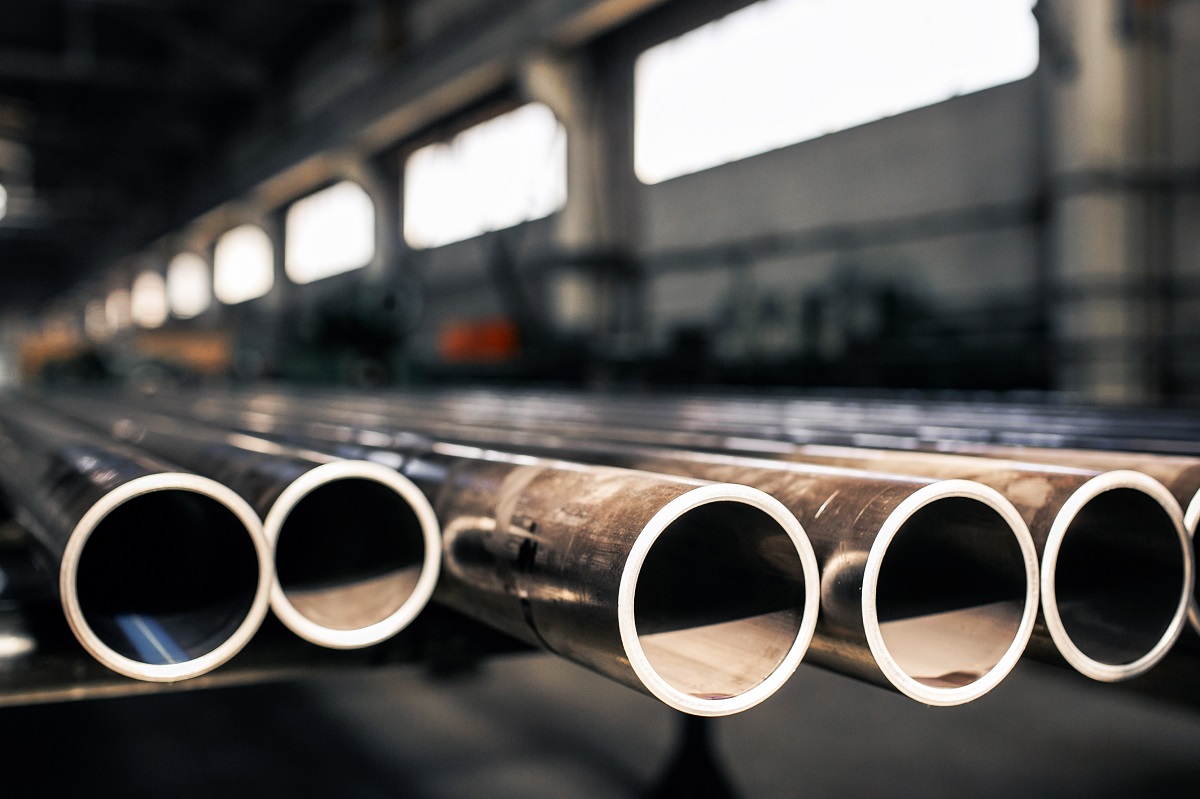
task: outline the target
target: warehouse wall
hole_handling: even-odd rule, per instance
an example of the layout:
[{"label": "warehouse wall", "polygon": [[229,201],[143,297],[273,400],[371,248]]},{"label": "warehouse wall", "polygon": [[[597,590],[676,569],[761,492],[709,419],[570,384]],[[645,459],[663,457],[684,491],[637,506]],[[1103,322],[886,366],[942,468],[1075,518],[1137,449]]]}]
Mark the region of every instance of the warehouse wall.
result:
[{"label": "warehouse wall", "polygon": [[[649,267],[653,340],[662,346],[681,325],[715,325],[733,296],[743,303],[782,302],[796,318],[790,322],[803,329],[803,298],[822,286],[857,283],[863,289],[891,286],[947,310],[969,308],[983,301],[1033,298],[1037,285],[1038,230],[1029,215],[1039,191],[1036,80],[1028,79],[640,189],[641,253]],[[767,251],[728,263],[728,250],[743,242]],[[690,263],[673,261],[671,254],[695,249]],[[791,346],[801,350],[809,344],[796,335]],[[715,334],[738,334],[726,327]]]}]

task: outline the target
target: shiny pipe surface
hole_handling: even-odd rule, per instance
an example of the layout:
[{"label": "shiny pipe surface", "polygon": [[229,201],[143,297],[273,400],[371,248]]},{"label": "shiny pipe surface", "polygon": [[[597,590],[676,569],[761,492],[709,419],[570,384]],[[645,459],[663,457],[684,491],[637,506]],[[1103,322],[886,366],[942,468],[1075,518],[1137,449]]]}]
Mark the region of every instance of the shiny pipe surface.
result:
[{"label": "shiny pipe surface", "polygon": [[1111,682],[1139,676],[1159,662],[1182,633],[1194,592],[1194,556],[1178,502],[1160,482],[1140,472],[1125,470],[1098,471],[1070,466],[926,453],[801,445],[776,457],[848,468],[871,468],[891,473],[970,479],[993,487],[1011,500],[1025,519],[1037,545],[1041,561],[1042,621],[1058,651],[1073,668],[1094,679]]},{"label": "shiny pipe surface", "polygon": [[1184,417],[1172,419],[1169,424],[1137,425],[1129,412],[1119,416],[1074,408],[1055,414],[1053,408],[1023,406],[896,402],[852,400],[760,399],[717,397],[589,397],[565,392],[534,394],[475,390],[449,393],[361,396],[330,392],[318,394],[329,404],[349,403],[360,409],[381,411],[397,400],[413,411],[418,406],[436,407],[462,421],[519,419],[547,423],[598,423],[766,437],[799,442],[878,446],[880,439],[894,441],[886,446],[902,448],[953,441],[1159,452],[1166,454],[1200,454],[1200,422]]},{"label": "shiny pipe surface", "polygon": [[311,643],[342,649],[365,647],[388,639],[410,623],[431,599],[440,572],[441,532],[431,504],[411,481],[382,464],[341,458],[308,448],[292,447],[249,435],[240,435],[196,422],[153,413],[130,413],[127,405],[96,398],[55,397],[52,406],[123,441],[134,444],[232,488],[261,514],[274,568],[269,573],[271,607],[288,628]]},{"label": "shiny pipe surface", "polygon": [[[1194,549],[1197,528],[1200,524],[1200,458],[1119,452],[969,444],[947,444],[942,448],[954,452],[988,458],[1005,457],[1017,458],[1035,463],[1099,470],[1127,470],[1146,474],[1163,484],[1177,500],[1183,509],[1183,523]],[[1193,629],[1200,633],[1200,602],[1194,585],[1189,602],[1188,617]]]},{"label": "shiny pipe surface", "polygon": [[[1142,412],[987,404],[846,401],[713,399],[701,400],[598,402],[575,396],[510,396],[478,393],[448,395],[457,419],[474,416],[524,427],[530,418],[548,415],[561,419],[639,420],[649,429],[627,428],[619,431],[593,423],[592,436],[620,434],[624,440],[653,440],[668,433],[653,433],[653,424],[684,428],[698,435],[725,432],[739,439],[728,444],[754,447],[751,437],[771,436],[783,440],[803,439],[861,445],[865,442],[908,449],[934,448],[938,451],[1104,472],[1123,470],[1144,473],[1164,484],[1184,510],[1184,529],[1193,540],[1200,521],[1200,458],[1155,454],[985,443],[995,437],[1012,441],[1033,441],[1116,446],[1124,450],[1156,447],[1166,451],[1200,449],[1200,421],[1179,414],[1139,424]],[[844,459],[826,454],[817,446],[808,448],[800,458],[858,468],[874,468],[855,460],[871,456],[869,451]],[[379,407],[387,397],[335,397],[339,405]],[[1193,588],[1186,613],[1194,629],[1200,632],[1200,604]],[[402,398],[405,411],[428,409],[432,398]],[[538,421],[539,429],[561,429],[579,435],[570,422]],[[1178,440],[1122,439],[1121,435],[1173,436]],[[701,440],[691,446],[722,449],[722,444]],[[681,445],[688,432],[673,434],[670,443]],[[1057,609],[1050,607],[1049,614],[1057,631]],[[936,474],[954,477],[956,467],[951,460],[949,471]],[[1043,596],[1053,597],[1053,590],[1044,585]],[[1059,631],[1059,637],[1069,646],[1067,633]],[[1050,542],[1052,554],[1057,554],[1057,542]],[[920,473],[921,465],[904,473]]]},{"label": "shiny pipe surface", "polygon": [[793,514],[769,495],[750,487],[668,477],[641,471],[587,465],[440,442],[421,437],[361,436],[349,439],[326,427],[326,435],[309,438],[284,428],[249,427],[208,415],[207,420],[258,435],[271,434],[293,443],[306,438],[348,455],[386,460],[421,487],[434,503],[443,524],[443,576],[436,598],[457,610],[532,645],[543,648],[653,696],[677,710],[716,717],[746,710],[770,696],[791,676],[810,645],[818,616],[820,577],[812,544]]},{"label": "shiny pipe surface", "polygon": [[819,581],[816,558],[800,524],[780,503],[754,488],[680,480],[637,471],[586,466],[433,443],[430,455],[408,465],[428,472],[445,470],[429,481],[445,528],[445,576],[438,599],[507,633],[653,695],[675,709],[696,715],[721,716],[746,710],[770,696],[789,678],[808,648],[817,620]]},{"label": "shiny pipe surface", "polygon": [[141,680],[166,682],[195,677],[224,664],[248,643],[264,618],[268,606],[269,552],[258,517],[242,499],[220,484],[105,439],[33,403],[15,400],[0,402],[0,482],[22,526],[31,532],[55,576],[60,600],[70,629],[86,651],[114,672]]},{"label": "shiny pipe surface", "polygon": [[[1028,524],[1041,557],[1042,617],[1032,652],[1051,658],[1056,650],[1068,664],[1089,677],[1105,682],[1135,677],[1158,663],[1181,633],[1193,597],[1193,556],[1177,503],[1161,484],[1143,474],[1129,471],[1100,472],[1019,462],[991,460],[962,456],[796,445],[777,442],[766,448],[768,457],[845,468],[950,479],[968,479],[988,485],[1012,499]],[[321,404],[325,418],[402,424],[440,434],[534,446],[544,438],[545,424],[529,425],[540,431],[523,440],[518,433],[440,421],[433,411],[412,414],[394,405],[389,414],[342,411]],[[572,427],[578,437],[654,441],[655,432],[596,425]],[[756,444],[729,437],[663,433],[664,441],[678,446],[685,442],[727,450]],[[288,407],[286,396],[257,397],[248,406],[278,412]],[[1142,530],[1142,536],[1128,534],[1133,529]]]},{"label": "shiny pipe surface", "polygon": [[[620,447],[575,441],[552,446],[544,436],[497,436],[490,443],[608,465],[754,486],[778,498],[802,521],[822,564],[822,614],[810,657],[817,664],[887,686],[929,705],[956,705],[979,697],[1000,682],[1020,657],[1032,632],[1038,604],[1037,562],[1033,542],[1015,509],[995,491],[967,481],[931,481],[743,458]],[[253,429],[335,440],[401,444],[410,436],[389,433],[389,427],[346,427],[304,420],[322,416],[320,408],[298,402],[289,408],[281,404],[273,415],[226,413],[221,421]]]},{"label": "shiny pipe surface", "polygon": [[[775,446],[767,457],[812,464],[945,479],[967,479],[990,486],[1011,500],[1029,526],[1041,560],[1042,627],[1062,657],[1074,668],[1095,680],[1114,681],[1139,676],[1160,661],[1177,639],[1194,602],[1194,556],[1177,502],[1158,481],[1140,472],[1125,470],[1099,471],[1062,466],[951,455],[812,445]],[[1034,646],[1035,654],[1049,655],[1045,646]],[[589,428],[589,435],[601,435],[603,431]],[[1045,643],[1046,636],[1039,635],[1034,642]]]}]

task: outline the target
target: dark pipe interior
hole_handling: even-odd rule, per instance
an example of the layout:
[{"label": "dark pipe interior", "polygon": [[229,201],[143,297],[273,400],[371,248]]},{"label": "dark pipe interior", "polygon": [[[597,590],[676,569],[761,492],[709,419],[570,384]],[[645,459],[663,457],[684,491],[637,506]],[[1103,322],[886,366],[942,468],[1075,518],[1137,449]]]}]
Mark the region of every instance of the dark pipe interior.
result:
[{"label": "dark pipe interior", "polygon": [[189,490],[162,490],[138,496],[113,509],[93,530],[81,553],[77,575],[77,594],[84,618],[102,642],[123,656],[145,664],[161,665],[192,660],[209,653],[229,638],[244,621],[253,603],[259,580],[258,555],[245,526],[230,509],[213,499]]},{"label": "dark pipe interior", "polygon": [[422,570],[426,549],[419,519],[407,501],[392,489],[371,479],[347,478],[330,482],[313,490],[292,508],[277,537],[275,561],[280,585],[294,607],[307,618],[330,629],[349,630],[360,629],[382,621],[398,611],[411,595]]},{"label": "dark pipe interior", "polygon": [[704,504],[684,514],[667,526],[647,554],[637,580],[635,596],[635,623],[643,649],[656,672],[677,690],[702,698],[717,699],[741,694],[762,682],[775,671],[793,645],[801,627],[805,605],[805,583],[802,564],[794,544],[780,524],[763,511],[744,503],[727,501]]},{"label": "dark pipe interior", "polygon": [[1167,511],[1149,495],[1133,489],[1119,488],[1100,493],[1079,512],[1066,531],[1058,554],[1055,584],[1059,613],[1068,636],[1085,655],[1099,662],[1115,665],[1132,663],[1150,652],[1166,633],[1179,605],[1184,579],[1184,551]]},{"label": "dark pipe interior", "polygon": [[926,504],[904,522],[887,548],[877,582],[876,609],[885,646],[898,665],[912,678],[930,687],[949,688],[969,684],[993,669],[1015,639],[1025,607],[1028,586],[1023,555],[1013,531],[997,511],[980,501],[964,497],[950,497]]}]

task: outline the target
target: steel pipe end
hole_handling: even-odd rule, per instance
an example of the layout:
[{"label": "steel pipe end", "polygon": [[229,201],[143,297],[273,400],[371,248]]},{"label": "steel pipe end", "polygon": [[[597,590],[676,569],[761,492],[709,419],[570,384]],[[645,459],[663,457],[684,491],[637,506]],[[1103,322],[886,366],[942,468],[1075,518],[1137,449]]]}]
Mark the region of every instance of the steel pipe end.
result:
[{"label": "steel pipe end", "polygon": [[793,513],[763,491],[740,485],[710,484],[691,490],[663,506],[641,530],[625,564],[618,591],[618,626],[625,654],[638,679],[650,693],[674,709],[698,716],[725,716],[749,709],[769,697],[789,679],[806,653],[815,629],[819,602],[819,571],[812,545]]},{"label": "steel pipe end", "polygon": [[1008,675],[1028,645],[1037,617],[1039,589],[1037,552],[1028,528],[1015,507],[996,490],[968,480],[941,480],[915,491],[888,516],[865,559],[861,604],[864,631],[876,664],[891,685],[914,700],[933,706],[953,706],[970,702],[989,692]]},{"label": "steel pipe end", "polygon": [[1160,482],[1140,472],[1117,470],[1098,475],[1071,495],[1057,516],[1046,541],[1041,567],[1042,605],[1045,624],[1061,655],[1076,670],[1097,681],[1116,682],[1143,674],[1163,658],[1180,635],[1194,600],[1194,569],[1192,549],[1178,502]]},{"label": "steel pipe end", "polygon": [[[1200,492],[1196,492],[1189,504],[1184,514],[1184,526],[1192,547],[1192,563],[1195,564],[1195,536],[1197,528],[1200,524]],[[1193,630],[1200,634],[1200,601],[1197,597],[1197,592],[1200,588],[1193,576],[1193,589],[1188,609],[1188,617]]]},{"label": "steel pipe end", "polygon": [[271,582],[271,606],[278,618],[296,634],[314,644],[337,649],[363,648],[386,640],[407,626],[428,604],[437,582],[441,563],[441,531],[435,512],[419,488],[393,469],[368,461],[338,461],[317,466],[289,485],[274,503],[265,520],[265,534],[274,551],[274,575]]},{"label": "steel pipe end", "polygon": [[270,553],[258,514],[232,490],[207,478],[185,473],[163,473],[138,478],[120,486],[91,507],[76,526],[65,547],[59,578],[60,592],[67,621],[84,648],[99,661],[120,674],[145,681],[171,682],[199,676],[227,662],[248,643],[265,618],[269,605]]}]

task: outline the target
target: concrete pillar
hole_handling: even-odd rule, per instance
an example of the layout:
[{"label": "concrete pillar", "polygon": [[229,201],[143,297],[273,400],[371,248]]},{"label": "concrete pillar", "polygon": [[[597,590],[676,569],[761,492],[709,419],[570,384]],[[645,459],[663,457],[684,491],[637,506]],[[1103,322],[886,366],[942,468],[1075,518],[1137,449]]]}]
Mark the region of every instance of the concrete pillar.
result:
[{"label": "concrete pillar", "polygon": [[632,73],[625,59],[605,59],[604,54],[586,49],[566,55],[542,52],[526,61],[522,74],[526,95],[550,107],[567,131],[567,180],[569,188],[566,204],[556,218],[555,243],[565,265],[551,274],[544,289],[547,309],[560,333],[588,336],[594,346],[612,353],[629,347],[640,317],[640,282],[631,258],[636,238],[636,182],[632,167]]},{"label": "concrete pillar", "polygon": [[1162,113],[1155,70],[1161,44],[1146,25],[1160,4],[1110,0],[1042,0],[1047,9],[1041,15],[1044,37],[1056,38],[1068,61],[1044,65],[1048,115],[1048,191],[1052,276],[1056,299],[1053,316],[1058,387],[1098,402],[1136,402],[1157,399],[1165,385],[1162,346],[1165,339],[1164,269],[1159,243],[1163,235],[1154,180],[1163,158]]}]

